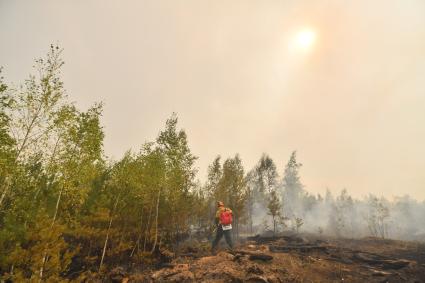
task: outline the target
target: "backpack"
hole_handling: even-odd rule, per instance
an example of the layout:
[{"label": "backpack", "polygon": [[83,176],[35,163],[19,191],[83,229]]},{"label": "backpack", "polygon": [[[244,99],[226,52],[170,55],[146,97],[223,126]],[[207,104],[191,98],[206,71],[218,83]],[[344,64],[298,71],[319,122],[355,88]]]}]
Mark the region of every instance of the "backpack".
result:
[{"label": "backpack", "polygon": [[232,211],[226,208],[225,209],[220,215],[220,223],[223,225],[228,225],[232,224]]}]

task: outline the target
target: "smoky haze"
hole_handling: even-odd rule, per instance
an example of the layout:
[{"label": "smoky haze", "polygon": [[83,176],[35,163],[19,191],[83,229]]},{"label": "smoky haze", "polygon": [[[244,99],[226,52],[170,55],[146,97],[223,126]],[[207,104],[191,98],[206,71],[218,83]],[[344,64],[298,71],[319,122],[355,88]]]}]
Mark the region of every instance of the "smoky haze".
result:
[{"label": "smoky haze", "polygon": [[[21,82],[29,73],[35,57],[43,56],[51,43],[59,43],[64,49],[65,64],[63,77],[68,94],[80,106],[87,107],[96,101],[104,101],[105,153],[117,159],[129,148],[137,149],[143,142],[154,139],[165,120],[173,111],[178,113],[181,126],[187,131],[192,151],[198,156],[199,177],[204,179],[207,166],[218,153],[225,157],[239,152],[247,169],[253,167],[263,152],[268,152],[281,172],[292,150],[297,150],[299,159],[304,165],[300,173],[306,190],[313,193],[324,193],[327,188],[336,193],[345,188],[356,198],[372,193],[389,197],[408,194],[419,200],[425,199],[425,81],[425,2],[395,0],[356,1],[102,1],[0,1],[0,61],[7,81]],[[308,54],[291,52],[288,48],[293,32],[304,27],[313,28],[318,40]]]}]

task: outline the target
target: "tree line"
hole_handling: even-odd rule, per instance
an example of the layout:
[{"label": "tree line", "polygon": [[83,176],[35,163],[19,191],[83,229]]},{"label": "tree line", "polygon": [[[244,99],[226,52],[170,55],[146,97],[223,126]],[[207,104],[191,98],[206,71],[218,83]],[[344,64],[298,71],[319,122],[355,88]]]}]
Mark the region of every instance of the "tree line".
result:
[{"label": "tree line", "polygon": [[292,153],[281,177],[273,160],[265,153],[253,169],[246,173],[239,155],[223,160],[218,155],[208,168],[208,175],[205,184],[197,180],[196,159],[188,145],[188,138],[184,130],[178,127],[178,118],[175,113],[169,118],[155,140],[142,145],[137,152],[128,151],[119,161],[109,160],[103,152],[104,132],[101,123],[102,103],[95,104],[84,112],[68,99],[61,77],[63,49],[52,45],[46,57],[35,61],[34,73],[19,86],[8,85],[0,75],[0,275],[2,280],[64,281],[71,279],[81,279],[89,273],[103,272],[107,268],[124,263],[129,266],[149,266],[163,247],[178,253],[179,245],[191,237],[211,237],[217,200],[223,200],[234,212],[234,237],[261,232],[278,233],[283,230],[312,231],[340,236],[351,236],[360,221],[370,235],[388,237],[395,220],[413,219],[418,222],[408,227],[399,227],[410,235],[425,227],[415,216],[418,211],[425,212],[424,205],[406,197],[391,203],[385,199],[372,196],[362,202],[351,198],[345,190],[335,199],[329,191],[325,197],[309,194],[302,185],[299,172],[302,164],[297,161],[296,151]]}]

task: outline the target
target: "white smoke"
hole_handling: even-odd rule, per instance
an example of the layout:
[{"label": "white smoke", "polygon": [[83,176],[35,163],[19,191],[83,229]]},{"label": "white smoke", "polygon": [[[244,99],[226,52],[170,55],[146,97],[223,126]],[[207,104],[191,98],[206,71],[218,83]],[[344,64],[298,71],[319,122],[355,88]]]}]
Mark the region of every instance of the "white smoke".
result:
[{"label": "white smoke", "polygon": [[[300,232],[305,232],[347,238],[357,238],[370,236],[403,240],[410,240],[425,241],[425,202],[420,202],[408,196],[398,197],[389,200],[382,196],[378,197],[372,194],[361,199],[353,199],[347,190],[343,190],[335,196],[328,190],[325,197],[312,195],[302,188],[296,193],[292,192],[288,193],[282,183],[277,189],[280,193],[280,201],[282,206],[280,218],[276,232],[291,230],[296,231],[297,221],[302,221],[298,228]],[[253,233],[273,232],[273,219],[269,212],[267,195],[255,193],[252,205],[252,221]]]}]

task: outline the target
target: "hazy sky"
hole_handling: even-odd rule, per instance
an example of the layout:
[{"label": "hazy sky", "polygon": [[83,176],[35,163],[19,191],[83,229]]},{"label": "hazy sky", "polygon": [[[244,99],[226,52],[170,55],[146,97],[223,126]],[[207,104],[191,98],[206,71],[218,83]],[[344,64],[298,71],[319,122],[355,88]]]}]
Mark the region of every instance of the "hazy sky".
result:
[{"label": "hazy sky", "polygon": [[[107,1],[103,0],[33,1],[0,0],[0,63],[7,81],[20,82],[30,73],[34,58],[44,56],[52,42],[64,47],[65,64],[63,77],[68,94],[79,106],[85,108],[97,101],[104,101],[105,153],[117,159],[129,148],[137,149],[143,143],[154,139],[172,112],[178,112],[181,126],[187,131],[192,152],[198,156],[199,178],[205,179],[207,166],[218,153],[225,158],[239,152],[247,169],[252,168],[263,152],[270,154],[277,164],[281,174],[292,150],[297,150],[299,159],[304,165],[301,171],[302,181],[310,192],[324,192],[327,186],[335,193],[345,187],[355,196],[360,197],[370,192],[391,197],[408,193],[421,200],[425,199],[425,0],[364,0],[222,1],[181,0],[159,1]],[[297,31],[306,28],[315,32],[317,39],[308,52],[289,48]]]}]

